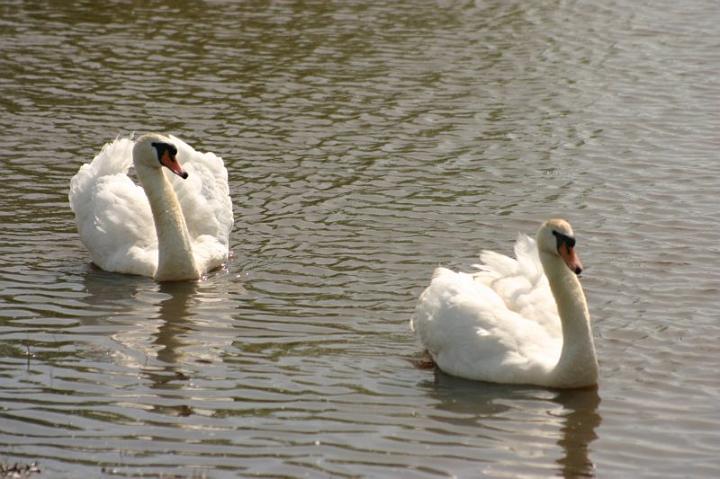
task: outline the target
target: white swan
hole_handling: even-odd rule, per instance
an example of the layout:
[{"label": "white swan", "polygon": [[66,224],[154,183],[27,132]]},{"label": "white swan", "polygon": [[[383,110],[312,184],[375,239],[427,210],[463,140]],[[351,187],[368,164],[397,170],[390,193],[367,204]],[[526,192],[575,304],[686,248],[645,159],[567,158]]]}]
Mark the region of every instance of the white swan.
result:
[{"label": "white swan", "polygon": [[597,383],[598,367],[587,305],[581,285],[576,275],[581,272],[582,266],[574,250],[575,240],[571,226],[565,220],[553,219],[540,226],[535,240],[520,234],[515,245],[516,260],[488,250],[482,253],[478,273],[468,274],[437,267],[430,285],[420,296],[411,326],[440,369],[454,376],[499,383],[526,384],[557,388],[588,387]]},{"label": "white swan", "polygon": [[[69,199],[81,240],[89,251],[93,262],[101,268],[108,271],[150,276],[159,281],[190,280],[200,278],[202,274],[220,266],[227,260],[229,249],[229,235],[233,225],[233,216],[226,169],[221,158],[211,153],[199,153],[176,137],[147,133],[134,141],[129,138],[120,138],[106,145],[90,164],[83,164],[71,181]],[[127,174],[132,163],[142,186],[135,184]],[[164,173],[163,166],[175,175]]]}]

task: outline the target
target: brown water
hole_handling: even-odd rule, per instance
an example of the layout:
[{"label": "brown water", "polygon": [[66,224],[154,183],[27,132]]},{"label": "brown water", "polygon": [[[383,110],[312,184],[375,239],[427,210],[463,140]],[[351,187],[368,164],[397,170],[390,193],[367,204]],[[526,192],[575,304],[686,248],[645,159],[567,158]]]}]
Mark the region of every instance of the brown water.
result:
[{"label": "brown water", "polygon": [[[2,2],[0,10],[0,161],[3,167],[0,212],[0,462],[38,462],[44,477],[406,477],[718,477],[720,473],[720,216],[717,202],[720,189],[720,11],[715,1],[647,2],[510,2],[246,2]],[[531,233],[542,219],[558,215],[569,218],[577,231],[601,368],[598,390],[562,392],[461,381],[412,366],[420,348],[407,327],[415,302],[437,264],[466,268],[484,247],[508,253],[518,231]],[[176,134],[200,150],[221,154],[228,166],[236,220],[229,266],[197,284],[159,285],[149,280],[94,270],[78,238],[67,200],[69,180],[79,167],[117,135],[150,130]]]}]

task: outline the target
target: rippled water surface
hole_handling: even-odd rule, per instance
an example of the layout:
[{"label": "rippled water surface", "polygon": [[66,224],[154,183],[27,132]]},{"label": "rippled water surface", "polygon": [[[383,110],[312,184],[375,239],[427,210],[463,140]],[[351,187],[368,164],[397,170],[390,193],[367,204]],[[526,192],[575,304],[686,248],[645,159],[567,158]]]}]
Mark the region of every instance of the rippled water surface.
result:
[{"label": "rippled water surface", "polygon": [[[0,6],[0,226],[0,462],[38,462],[43,477],[554,477],[720,477],[720,216],[717,203],[720,189],[720,11],[714,1],[508,1],[470,2],[86,2],[5,1]],[[569,218],[576,229],[601,369],[599,389],[566,392],[463,381],[414,367],[420,348],[407,326],[416,300],[437,264],[466,269],[483,247],[509,253],[517,231],[532,233],[542,219],[559,215]],[[115,136],[148,130],[175,133],[201,151],[212,151],[226,159],[236,220],[229,265],[198,283],[159,285],[148,279],[105,273],[93,267],[77,235],[66,197],[71,176]]]}]

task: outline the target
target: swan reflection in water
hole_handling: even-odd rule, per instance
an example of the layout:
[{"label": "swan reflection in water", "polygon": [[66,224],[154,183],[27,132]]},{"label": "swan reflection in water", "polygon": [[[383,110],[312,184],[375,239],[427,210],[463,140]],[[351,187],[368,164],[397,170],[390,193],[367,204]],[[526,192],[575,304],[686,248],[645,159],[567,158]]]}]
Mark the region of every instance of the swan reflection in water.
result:
[{"label": "swan reflection in water", "polygon": [[[116,379],[119,385],[126,383],[129,374],[136,373],[140,382],[136,399],[125,397],[126,406],[159,411],[167,415],[183,416],[193,414],[193,406],[186,393],[195,377],[206,377],[211,366],[224,360],[224,354],[237,338],[237,332],[233,327],[233,320],[225,305],[232,294],[243,294],[244,288],[240,282],[228,280],[228,275],[220,271],[201,281],[157,283],[151,279],[137,276],[112,274],[91,266],[83,272],[86,296],[83,300],[89,310],[98,314],[83,318],[84,325],[92,325],[96,332],[107,339],[98,339],[103,343],[111,342],[107,347],[108,357],[121,368]],[[193,389],[195,395],[211,394]]]},{"label": "swan reflection in water", "polygon": [[[159,291],[168,297],[160,302],[159,313],[160,324],[153,336],[154,340],[152,344],[156,346],[157,359],[169,365],[179,364],[183,355],[182,348],[188,345],[187,337],[191,335],[194,328],[189,306],[193,298],[198,292],[198,284],[194,282],[176,282],[174,283],[160,283]],[[212,361],[208,357],[205,361]],[[197,360],[203,361],[202,357]]]},{"label": "swan reflection in water", "polygon": [[[502,385],[468,380],[451,376],[436,369],[434,380],[421,383],[436,402],[433,406],[442,413],[432,417],[433,421],[441,421],[457,427],[476,427],[478,443],[505,441],[508,445],[508,455],[499,458],[497,446],[479,449],[478,460],[488,464],[491,473],[495,465],[500,470],[506,465],[514,471],[536,472],[541,467],[546,475],[547,454],[555,454],[556,446],[560,447],[556,461],[558,468],[555,474],[568,478],[595,476],[595,466],[590,456],[590,445],[597,437],[595,430],[602,421],[598,409],[601,400],[596,387],[570,390],[556,390],[539,388],[532,386]],[[482,457],[484,450],[494,456]]]},{"label": "swan reflection in water", "polygon": [[601,418],[597,411],[600,400],[596,387],[583,390],[569,391],[559,391],[553,400],[563,406],[559,413],[565,423],[562,429],[562,436],[558,442],[565,452],[564,456],[556,462],[562,467],[564,477],[571,477],[594,476],[595,468],[594,464],[589,457],[589,444],[597,438],[595,428],[601,423]]},{"label": "swan reflection in water", "polygon": [[115,343],[110,352],[115,362],[128,369],[140,370],[145,374],[182,377],[190,371],[221,360],[223,352],[231,345],[235,337],[232,320],[228,312],[214,307],[227,301],[232,289],[242,292],[242,284],[224,280],[228,277],[221,272],[203,281],[159,283],[137,276],[112,274],[91,267],[85,274],[85,290],[87,295],[83,300],[89,309],[97,311],[99,315],[83,318],[83,323],[101,326]]},{"label": "swan reflection in water", "polygon": [[[168,297],[160,301],[158,315],[161,324],[152,335],[152,348],[156,353],[157,360],[165,365],[157,364],[151,367],[143,367],[142,374],[152,381],[152,388],[156,390],[159,398],[168,398],[170,402],[160,401],[155,403],[153,410],[165,414],[177,416],[190,416],[194,412],[192,406],[188,404],[173,404],[178,398],[175,392],[184,389],[191,378],[190,374],[182,369],[186,353],[183,351],[193,346],[190,340],[194,327],[190,309],[194,297],[198,291],[198,284],[194,282],[178,282],[174,283],[160,283],[159,288],[160,292]],[[212,362],[212,358],[195,358],[196,362]]]}]

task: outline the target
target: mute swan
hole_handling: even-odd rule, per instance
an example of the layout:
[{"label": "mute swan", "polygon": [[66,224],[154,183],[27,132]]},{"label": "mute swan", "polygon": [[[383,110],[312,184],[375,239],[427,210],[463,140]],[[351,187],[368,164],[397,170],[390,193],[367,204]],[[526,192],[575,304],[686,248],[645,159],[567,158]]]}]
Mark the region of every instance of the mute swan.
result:
[{"label": "mute swan", "polygon": [[[104,270],[154,277],[158,281],[193,280],[224,263],[228,256],[229,235],[233,224],[232,206],[229,195],[228,178],[222,159],[211,153],[199,153],[178,138],[151,133],[134,140],[120,137],[104,147],[91,163],[83,164],[71,181],[69,199],[81,240],[89,251],[93,262]],[[127,174],[132,163],[142,186],[136,185]],[[175,175],[163,173],[163,166]]]},{"label": "mute swan", "polygon": [[494,252],[485,251],[481,255],[482,264],[475,266],[480,270],[472,274],[456,272],[441,267],[435,270],[431,284],[420,296],[411,325],[439,368],[449,374],[469,379],[500,383],[525,384],[557,388],[587,387],[597,383],[598,368],[586,300],[577,276],[583,269],[574,249],[575,239],[571,225],[564,220],[553,219],[541,224],[535,240],[520,234],[515,245],[516,260]]}]

